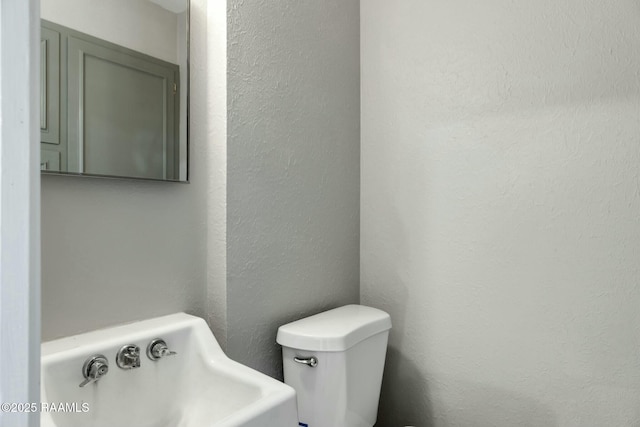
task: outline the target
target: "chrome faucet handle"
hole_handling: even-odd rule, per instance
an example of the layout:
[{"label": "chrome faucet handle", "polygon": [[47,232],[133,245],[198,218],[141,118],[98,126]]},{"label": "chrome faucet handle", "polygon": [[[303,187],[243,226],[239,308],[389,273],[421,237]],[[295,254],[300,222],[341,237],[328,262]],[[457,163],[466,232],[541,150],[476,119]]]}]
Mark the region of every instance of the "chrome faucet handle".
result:
[{"label": "chrome faucet handle", "polygon": [[116,356],[116,362],[118,366],[122,369],[132,369],[140,367],[140,349],[137,345],[133,344],[129,344],[122,347],[118,352]]},{"label": "chrome faucet handle", "polygon": [[82,371],[85,381],[79,384],[79,387],[83,387],[90,383],[96,382],[108,373],[108,361],[104,355],[99,354],[93,356],[86,360],[83,366]]},{"label": "chrome faucet handle", "polygon": [[157,338],[152,340],[149,344],[147,348],[147,356],[152,360],[156,361],[164,357],[173,355],[178,354],[174,351],[171,351],[164,340],[160,338]]}]

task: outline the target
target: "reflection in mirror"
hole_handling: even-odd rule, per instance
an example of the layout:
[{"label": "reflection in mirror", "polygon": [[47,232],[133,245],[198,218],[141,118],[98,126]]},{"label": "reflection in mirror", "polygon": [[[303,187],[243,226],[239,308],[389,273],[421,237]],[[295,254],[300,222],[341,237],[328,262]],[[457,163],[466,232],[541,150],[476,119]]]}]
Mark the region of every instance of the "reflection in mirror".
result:
[{"label": "reflection in mirror", "polygon": [[188,87],[188,0],[41,0],[41,170],[47,173],[184,181],[188,179],[187,119]]}]

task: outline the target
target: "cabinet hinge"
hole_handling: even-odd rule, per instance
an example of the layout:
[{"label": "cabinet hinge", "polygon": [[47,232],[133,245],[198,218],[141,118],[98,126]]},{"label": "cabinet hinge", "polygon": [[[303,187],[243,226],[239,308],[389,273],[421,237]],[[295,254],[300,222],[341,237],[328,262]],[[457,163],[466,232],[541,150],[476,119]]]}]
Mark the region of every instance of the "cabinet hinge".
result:
[{"label": "cabinet hinge", "polygon": [[173,93],[174,95],[177,94],[177,85],[175,82],[173,85]]}]

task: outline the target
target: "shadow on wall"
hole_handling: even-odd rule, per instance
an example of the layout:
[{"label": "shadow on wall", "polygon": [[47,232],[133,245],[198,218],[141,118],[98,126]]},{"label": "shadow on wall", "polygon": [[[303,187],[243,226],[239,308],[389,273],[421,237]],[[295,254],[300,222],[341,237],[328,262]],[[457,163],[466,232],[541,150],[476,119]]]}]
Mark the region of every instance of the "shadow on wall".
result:
[{"label": "shadow on wall", "polygon": [[466,381],[447,376],[427,376],[412,362],[402,355],[398,349],[389,346],[383,381],[378,420],[374,427],[402,427],[406,426],[425,427],[457,426],[466,427],[551,427],[560,425],[552,411],[545,405],[526,396],[485,384]]},{"label": "shadow on wall", "polygon": [[432,421],[433,417],[430,394],[428,388],[427,382],[417,367],[410,361],[404,357],[398,349],[389,346],[387,353],[380,400],[380,405],[376,427],[399,427],[410,426],[423,427],[435,425]]}]

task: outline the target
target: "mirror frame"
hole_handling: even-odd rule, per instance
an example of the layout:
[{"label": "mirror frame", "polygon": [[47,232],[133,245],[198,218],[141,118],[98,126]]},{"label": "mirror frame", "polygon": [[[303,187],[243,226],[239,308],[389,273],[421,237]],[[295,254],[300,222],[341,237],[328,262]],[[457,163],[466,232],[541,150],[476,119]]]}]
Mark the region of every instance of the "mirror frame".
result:
[{"label": "mirror frame", "polygon": [[[186,118],[185,122],[186,130],[186,158],[187,162],[186,171],[186,176],[184,180],[174,179],[161,179],[138,177],[134,177],[113,175],[91,174],[76,172],[68,172],[40,170],[40,176],[59,176],[106,179],[115,180],[127,180],[142,181],[161,182],[185,184],[190,184],[191,154],[190,104],[191,94],[191,37],[191,0],[183,0],[187,2],[186,17],[186,96],[185,100]],[[41,22],[42,18],[40,18],[39,23]]]}]

